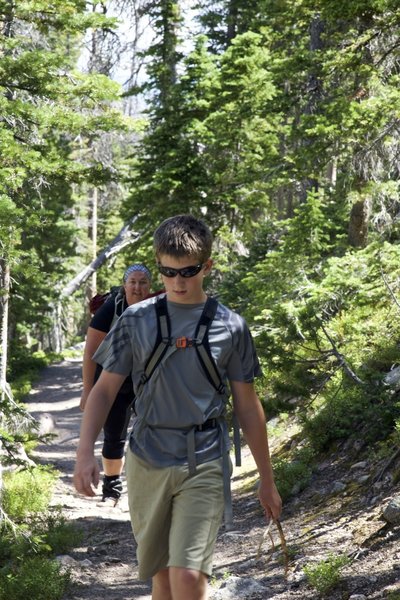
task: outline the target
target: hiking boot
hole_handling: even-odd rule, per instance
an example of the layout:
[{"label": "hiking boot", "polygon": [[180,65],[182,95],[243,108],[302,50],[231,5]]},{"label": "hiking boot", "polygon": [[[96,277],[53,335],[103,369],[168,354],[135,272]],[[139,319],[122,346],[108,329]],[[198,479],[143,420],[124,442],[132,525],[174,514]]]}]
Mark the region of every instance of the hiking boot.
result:
[{"label": "hiking boot", "polygon": [[108,500],[114,502],[114,506],[116,505],[121,496],[123,487],[122,486],[122,481],[119,475],[109,476],[105,475],[103,479],[102,494],[102,502],[106,502]]}]

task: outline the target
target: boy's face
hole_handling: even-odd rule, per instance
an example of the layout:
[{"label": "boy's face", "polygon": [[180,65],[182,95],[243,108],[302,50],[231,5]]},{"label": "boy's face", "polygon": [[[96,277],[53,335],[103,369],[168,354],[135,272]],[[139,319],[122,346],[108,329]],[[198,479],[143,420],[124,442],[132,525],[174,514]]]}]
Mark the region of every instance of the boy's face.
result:
[{"label": "boy's face", "polygon": [[[191,277],[185,277],[178,273],[173,277],[168,277],[165,275],[161,274],[162,280],[167,294],[168,300],[179,303],[188,304],[194,304],[204,302],[207,297],[203,289],[203,278],[210,272],[212,265],[212,260],[208,259],[205,263],[203,263],[197,274]],[[184,269],[188,267],[194,267],[200,265],[199,261],[195,258],[191,257],[177,258],[163,254],[158,257],[158,264],[164,267],[168,267],[172,269],[171,275],[174,269]]]}]

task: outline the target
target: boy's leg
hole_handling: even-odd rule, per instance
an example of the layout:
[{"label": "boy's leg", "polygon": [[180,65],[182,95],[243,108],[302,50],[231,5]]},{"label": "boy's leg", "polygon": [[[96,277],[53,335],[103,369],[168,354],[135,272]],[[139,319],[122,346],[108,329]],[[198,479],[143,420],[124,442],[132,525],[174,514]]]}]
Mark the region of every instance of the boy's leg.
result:
[{"label": "boy's leg", "polygon": [[140,579],[154,578],[155,594],[161,589],[167,589],[164,571],[169,567],[176,569],[172,580],[179,594],[180,587],[186,586],[189,579],[191,588],[196,581],[196,599],[204,600],[207,578],[211,574],[213,550],[223,512],[222,460],[218,460],[198,465],[195,476],[189,476],[187,467],[154,468],[135,456],[128,447],[126,467],[129,505],[132,525],[137,544],[137,555]]},{"label": "boy's leg", "polygon": [[[169,554],[168,567],[173,568],[185,568],[187,578],[193,580],[193,574],[197,572],[196,579],[202,580],[201,573],[206,577],[211,575],[214,547],[223,514],[224,504],[222,458],[197,465],[195,474],[184,479],[179,486],[173,500],[173,509],[169,541]],[[180,576],[185,579],[185,571]]]},{"label": "boy's leg", "polygon": [[203,573],[193,569],[187,569],[180,567],[169,567],[169,578],[172,595],[172,600],[207,600],[207,589],[208,577]]},{"label": "boy's leg", "polygon": [[169,578],[169,569],[167,568],[159,571],[152,579],[152,600],[173,600],[171,593]]},{"label": "boy's leg", "polygon": [[207,600],[207,576],[200,572],[192,569],[187,569],[179,567],[171,567],[160,571],[152,578],[152,600]]}]

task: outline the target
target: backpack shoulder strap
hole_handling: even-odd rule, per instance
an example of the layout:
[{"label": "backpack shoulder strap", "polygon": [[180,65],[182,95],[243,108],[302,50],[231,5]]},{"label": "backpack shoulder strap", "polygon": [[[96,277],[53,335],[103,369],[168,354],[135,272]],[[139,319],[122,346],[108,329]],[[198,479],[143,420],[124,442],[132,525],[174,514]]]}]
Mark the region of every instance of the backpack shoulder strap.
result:
[{"label": "backpack shoulder strap", "polygon": [[214,298],[208,297],[201,316],[197,325],[195,333],[196,342],[195,347],[201,364],[206,375],[210,382],[217,391],[222,394],[225,392],[225,386],[222,381],[217,367],[211,352],[208,336],[209,329],[217,311],[218,301]]},{"label": "backpack shoulder strap", "polygon": [[171,344],[171,327],[168,313],[166,296],[157,297],[156,303],[154,305],[157,318],[157,338],[152,352],[147,361],[138,387],[137,396],[141,391],[146,382],[150,379],[153,373],[162,360],[167,350]]},{"label": "backpack shoulder strap", "polygon": [[110,328],[111,328],[122,314],[126,308],[125,297],[124,293],[118,288],[116,292],[114,288],[109,292],[109,297],[112,297],[114,294],[114,313]]},{"label": "backpack shoulder strap", "polygon": [[[208,297],[202,313],[195,330],[195,346],[200,362],[207,377],[213,387],[221,394],[225,394],[225,386],[221,379],[219,372],[211,352],[208,337],[209,330],[216,313],[218,305],[218,301],[214,298]],[[171,327],[168,313],[166,295],[158,298],[155,304],[157,319],[157,338],[153,350],[146,363],[137,392],[137,396],[140,393],[144,385],[151,377],[155,370],[161,362],[171,344]]]},{"label": "backpack shoulder strap", "polygon": [[[225,386],[221,379],[220,375],[213,357],[211,353],[208,336],[209,329],[217,311],[218,302],[215,298],[209,297],[206,303],[196,329],[196,346],[195,344],[199,359],[210,382],[219,393],[225,394]],[[233,437],[235,452],[235,460],[236,466],[241,466],[240,435],[240,427],[236,416],[232,408]]]}]

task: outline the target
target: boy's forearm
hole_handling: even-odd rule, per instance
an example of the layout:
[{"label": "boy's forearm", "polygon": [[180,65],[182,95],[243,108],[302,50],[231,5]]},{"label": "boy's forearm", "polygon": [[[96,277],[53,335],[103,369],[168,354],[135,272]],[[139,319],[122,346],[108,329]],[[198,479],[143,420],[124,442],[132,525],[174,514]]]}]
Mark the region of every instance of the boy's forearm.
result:
[{"label": "boy's forearm", "polygon": [[258,397],[250,395],[245,403],[239,402],[240,410],[239,421],[242,427],[243,433],[256,463],[260,477],[260,482],[258,490],[258,496],[267,518],[279,519],[281,514],[282,506],[282,502],[275,483],[271,462],[264,411]]},{"label": "boy's forearm", "polygon": [[243,434],[255,460],[261,479],[273,481],[273,473],[271,463],[268,440],[264,411],[258,397],[252,384],[231,381],[231,386],[234,402],[234,408],[240,424]]},{"label": "boy's forearm", "polygon": [[243,415],[240,420],[240,422],[243,434],[250,449],[257,466],[260,477],[266,481],[272,482],[274,479],[270,455],[268,439],[264,414],[260,403],[258,409]]},{"label": "boy's forearm", "polygon": [[124,379],[124,376],[110,373],[103,371],[99,379],[90,393],[87,401],[81,424],[80,440],[77,452],[78,457],[82,454],[93,452],[95,442],[103,426],[120,387]]},{"label": "boy's forearm", "polygon": [[87,355],[85,355],[83,360],[82,367],[82,375],[83,389],[88,395],[92,388],[94,383],[94,379],[96,368],[96,363]]},{"label": "boy's forearm", "polygon": [[88,397],[81,424],[79,445],[77,451],[77,455],[88,452],[93,452],[94,445],[106,420],[108,414],[112,404],[108,398],[94,387]]}]

